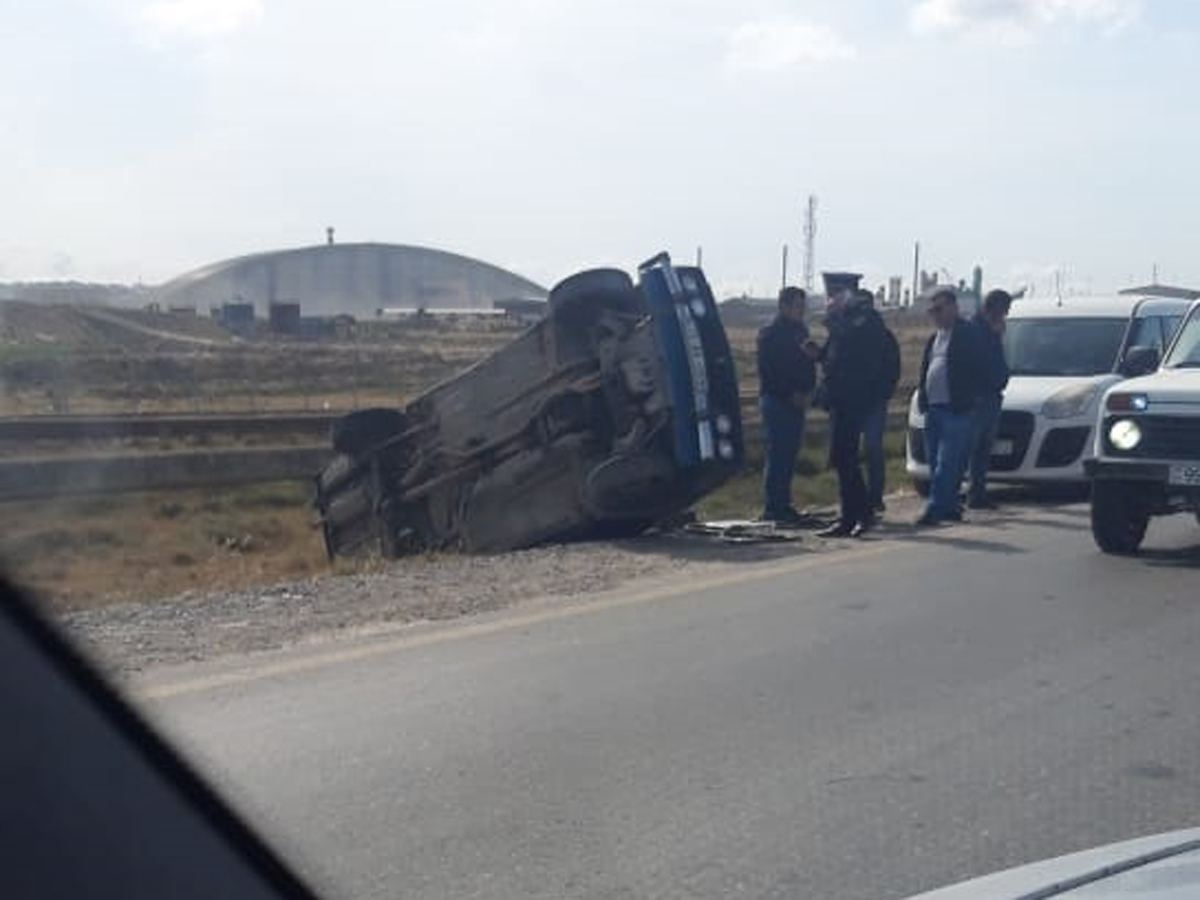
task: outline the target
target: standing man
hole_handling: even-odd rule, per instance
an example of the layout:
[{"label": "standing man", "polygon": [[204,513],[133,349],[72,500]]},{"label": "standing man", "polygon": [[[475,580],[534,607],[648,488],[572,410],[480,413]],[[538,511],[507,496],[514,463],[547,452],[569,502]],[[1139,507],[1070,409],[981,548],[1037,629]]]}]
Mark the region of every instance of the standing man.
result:
[{"label": "standing man", "polygon": [[998,427],[1004,391],[1009,379],[1009,370],[1002,340],[1012,302],[1011,294],[1002,290],[993,290],[986,295],[980,309],[972,321],[981,354],[982,369],[980,391],[973,414],[971,446],[969,453],[970,484],[967,505],[974,510],[995,509],[997,505],[987,497],[987,479],[992,448]]},{"label": "standing man", "polygon": [[764,520],[794,526],[802,523],[802,518],[792,505],[791,487],[797,456],[802,444],[807,408],[815,383],[815,363],[804,350],[810,333],[804,321],[808,298],[801,288],[788,286],[780,291],[776,318],[759,332],[757,342],[757,358],[760,388],[760,401],[764,432]]},{"label": "standing man", "polygon": [[973,410],[980,391],[982,369],[975,328],[959,317],[957,296],[953,289],[944,288],[935,291],[929,299],[928,311],[936,330],[925,345],[918,390],[918,405],[925,418],[925,439],[931,474],[931,488],[927,508],[916,524],[923,526],[961,520],[958,492],[971,439]]},{"label": "standing man", "polygon": [[888,333],[882,319],[864,295],[870,293],[849,289],[830,293],[827,322],[829,339],[821,355],[824,366],[824,390],[831,421],[830,463],[837,473],[839,488],[839,521],[818,535],[824,537],[858,537],[873,527],[875,522],[860,461],[860,445],[869,414],[879,403],[887,380],[884,369],[888,348]]},{"label": "standing man", "polygon": [[[901,374],[901,364],[899,348],[896,338],[880,317],[880,323],[884,333],[884,354],[879,372],[880,380],[878,397],[868,411],[864,422],[863,441],[867,464],[867,489],[869,506],[872,514],[877,515],[887,510],[883,498],[885,490],[885,461],[884,440],[886,429],[889,402],[893,396]],[[874,309],[875,296],[865,290],[859,290],[858,297],[860,302]]]}]

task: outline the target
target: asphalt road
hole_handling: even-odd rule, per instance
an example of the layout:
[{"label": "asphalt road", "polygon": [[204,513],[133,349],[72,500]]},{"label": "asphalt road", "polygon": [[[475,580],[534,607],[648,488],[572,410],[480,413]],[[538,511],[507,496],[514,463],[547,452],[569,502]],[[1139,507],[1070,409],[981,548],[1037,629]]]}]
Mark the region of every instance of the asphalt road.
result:
[{"label": "asphalt road", "polygon": [[748,565],[704,583],[655,586],[574,609],[527,612],[220,670],[160,687],[155,713],[314,882],[331,896],[463,898],[898,897],[1032,859],[1200,822],[1200,529],[1182,516],[1152,524],[1148,555],[1136,560],[1103,557],[1091,545],[1084,506],[1035,507],[983,523],[921,534],[902,531],[835,553]]}]

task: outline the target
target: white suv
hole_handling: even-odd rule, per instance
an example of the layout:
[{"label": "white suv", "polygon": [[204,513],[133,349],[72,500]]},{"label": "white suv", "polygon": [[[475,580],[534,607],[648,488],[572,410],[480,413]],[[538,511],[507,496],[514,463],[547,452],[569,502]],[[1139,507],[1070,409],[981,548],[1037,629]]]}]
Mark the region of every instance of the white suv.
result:
[{"label": "white suv", "polygon": [[1098,419],[1093,458],[1087,461],[1086,470],[1093,482],[1091,514],[1093,533],[1097,544],[1105,553],[1135,554],[1144,537],[1151,516],[1191,510],[1200,520],[1200,301],[1196,301],[1156,373],[1126,381],[1107,392]]},{"label": "white suv", "polygon": [[[1071,297],[1056,301],[1017,300],[1012,306],[1003,343],[1012,376],[1006,389],[988,477],[993,481],[1013,483],[1085,483],[1083,460],[1091,445],[1098,401],[1107,389],[1127,377],[1147,373],[1149,359],[1156,363],[1187,312],[1191,301],[1162,298],[1118,296],[1114,297]],[[924,421],[914,392],[909,413],[906,468],[917,491],[924,496],[928,491],[930,477],[924,441]]]}]

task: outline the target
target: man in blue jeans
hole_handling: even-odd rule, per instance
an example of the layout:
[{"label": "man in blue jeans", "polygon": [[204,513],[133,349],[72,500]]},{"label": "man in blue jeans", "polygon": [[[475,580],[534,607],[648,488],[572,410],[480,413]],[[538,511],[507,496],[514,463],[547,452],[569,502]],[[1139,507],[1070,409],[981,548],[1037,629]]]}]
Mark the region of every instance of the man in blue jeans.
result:
[{"label": "man in blue jeans", "polygon": [[917,525],[929,525],[961,520],[959,505],[959,488],[972,434],[972,414],[983,381],[981,356],[975,329],[959,317],[957,294],[951,289],[939,289],[929,299],[928,312],[937,330],[926,343],[918,386],[918,405],[925,417],[925,440],[931,475],[931,488],[928,504]]},{"label": "man in blue jeans", "polygon": [[802,444],[808,403],[815,384],[815,363],[804,347],[809,339],[809,331],[804,321],[807,302],[806,292],[797,287],[785,287],[780,291],[776,318],[758,333],[757,356],[764,438],[764,520],[792,526],[801,524],[803,520],[792,504],[791,485],[797,457]]},{"label": "man in blue jeans", "polygon": [[970,478],[967,505],[973,510],[996,509],[996,504],[987,497],[987,480],[992,449],[998,428],[1004,391],[1010,378],[1003,342],[1006,321],[1012,302],[1012,296],[1004,290],[992,290],[986,296],[979,311],[972,321],[982,354],[983,370],[979,396],[973,414],[971,445],[968,456]]}]

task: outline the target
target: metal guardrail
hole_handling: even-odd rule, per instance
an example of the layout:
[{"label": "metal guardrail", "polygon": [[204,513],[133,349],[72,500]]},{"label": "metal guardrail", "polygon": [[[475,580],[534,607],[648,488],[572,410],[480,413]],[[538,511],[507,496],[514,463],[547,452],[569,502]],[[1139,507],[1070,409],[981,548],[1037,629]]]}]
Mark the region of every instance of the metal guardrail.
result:
[{"label": "metal guardrail", "polygon": [[118,456],[82,456],[11,459],[0,461],[0,499],[11,500],[188,488],[203,488],[275,481],[311,479],[330,458],[332,451],[325,447],[283,447],[277,448],[131,454]]},{"label": "metal guardrail", "polygon": [[286,413],[282,414],[176,415],[53,415],[0,418],[0,441],[28,441],[113,440],[136,437],[169,438],[221,434],[236,436],[295,435],[327,436],[332,422],[341,414],[321,413]]},{"label": "metal guardrail", "polygon": [[[40,456],[0,460],[0,500],[11,500],[221,486],[312,478],[333,454],[326,442],[321,445],[243,448],[102,455]],[[170,417],[100,417],[68,426],[65,417],[47,417],[39,438],[79,439],[83,436],[132,436],[135,432],[118,430],[136,423],[136,436],[168,435],[174,437],[200,433],[275,434],[304,433],[304,428],[325,438],[332,415],[286,415],[282,416]],[[761,451],[761,427],[755,398],[743,398],[744,437],[749,455],[754,459]],[[809,418],[806,437],[810,445],[828,436],[828,417],[815,411]],[[889,414],[888,430],[905,428],[906,414],[898,410]],[[191,423],[206,431],[185,430]],[[11,425],[17,420],[8,420],[0,424]]]}]

